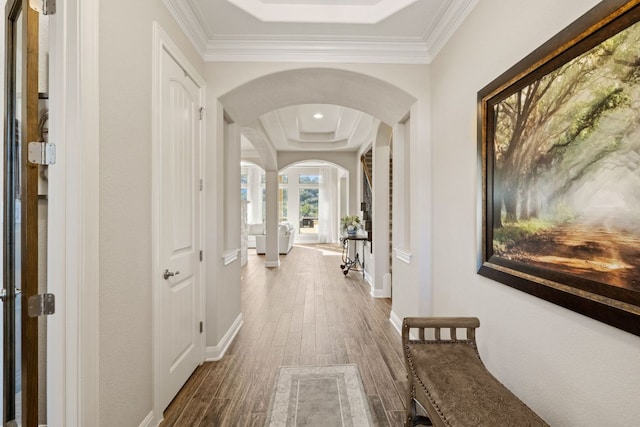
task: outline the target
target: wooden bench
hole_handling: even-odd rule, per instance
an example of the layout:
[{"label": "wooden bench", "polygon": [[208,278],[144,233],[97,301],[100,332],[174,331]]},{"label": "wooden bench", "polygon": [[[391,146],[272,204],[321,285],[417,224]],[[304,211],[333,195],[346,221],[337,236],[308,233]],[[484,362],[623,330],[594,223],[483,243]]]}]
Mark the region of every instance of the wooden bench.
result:
[{"label": "wooden bench", "polygon": [[[481,360],[476,346],[475,331],[480,325],[478,318],[404,318],[402,336],[403,348],[408,375],[408,388],[405,427],[413,426],[416,419],[416,400],[424,409],[433,426],[545,426],[549,425],[513,394],[488,371]],[[458,339],[459,328],[466,330],[465,339]],[[442,329],[448,329],[448,336],[442,337]]]}]

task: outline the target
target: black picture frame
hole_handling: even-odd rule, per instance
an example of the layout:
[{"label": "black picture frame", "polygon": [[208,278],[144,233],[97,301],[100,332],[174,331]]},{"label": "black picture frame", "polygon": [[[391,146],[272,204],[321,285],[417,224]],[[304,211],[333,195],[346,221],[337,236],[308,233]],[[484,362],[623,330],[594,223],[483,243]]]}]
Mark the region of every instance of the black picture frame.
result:
[{"label": "black picture frame", "polygon": [[[640,169],[627,173],[625,162],[635,161],[625,150],[640,154],[640,120],[635,124],[635,111],[640,102],[640,54],[626,49],[640,32],[640,1],[604,0],[478,92],[478,150],[481,239],[478,257],[478,274],[629,332],[640,336],[640,209],[640,187],[634,179],[640,180]],[[604,255],[607,247],[617,247],[616,255]],[[622,165],[614,176],[614,158]],[[594,203],[598,196],[606,202]]]}]

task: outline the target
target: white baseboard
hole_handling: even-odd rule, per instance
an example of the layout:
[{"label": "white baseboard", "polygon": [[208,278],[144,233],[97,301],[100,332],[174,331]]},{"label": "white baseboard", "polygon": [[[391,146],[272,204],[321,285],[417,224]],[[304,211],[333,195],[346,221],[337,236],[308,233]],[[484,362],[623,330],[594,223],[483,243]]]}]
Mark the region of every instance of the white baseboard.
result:
[{"label": "white baseboard", "polygon": [[139,427],[157,427],[163,419],[157,421],[155,425],[153,424],[152,424],[154,420],[154,415],[153,411],[151,411],[140,424]]},{"label": "white baseboard", "polygon": [[369,273],[365,271],[365,280],[370,286],[370,293],[372,297],[377,298],[391,298],[391,288],[385,289],[376,289],[374,286],[373,278],[369,275]]},{"label": "white baseboard", "polygon": [[221,340],[219,344],[215,346],[206,347],[205,361],[216,361],[221,360],[228,348],[239,331],[243,323],[243,317],[241,312],[236,319]]},{"label": "white baseboard", "polygon": [[372,294],[373,296],[374,284],[373,279],[371,275],[365,270],[364,275],[364,280],[370,285]]},{"label": "white baseboard", "polygon": [[372,285],[371,290],[371,295],[375,298],[390,298],[391,296],[390,292],[384,289],[374,289]]},{"label": "white baseboard", "polygon": [[265,261],[265,267],[268,268],[279,268],[280,266],[280,262],[279,260],[277,261]]},{"label": "white baseboard", "polygon": [[402,320],[392,311],[391,311],[389,320],[392,324],[399,334],[401,334],[402,328]]},{"label": "white baseboard", "polygon": [[[398,332],[401,336],[402,332],[402,327],[403,321],[392,311],[390,314],[390,321],[394,327]],[[410,332],[410,339],[415,340],[419,339],[418,338],[414,332]]]}]

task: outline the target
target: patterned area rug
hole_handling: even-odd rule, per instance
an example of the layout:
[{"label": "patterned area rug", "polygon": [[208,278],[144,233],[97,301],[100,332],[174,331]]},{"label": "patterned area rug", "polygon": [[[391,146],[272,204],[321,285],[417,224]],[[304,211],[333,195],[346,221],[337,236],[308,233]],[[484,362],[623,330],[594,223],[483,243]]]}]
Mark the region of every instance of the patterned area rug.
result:
[{"label": "patterned area rug", "polygon": [[316,426],[331,427],[368,427],[373,425],[371,415],[358,369],[356,365],[329,365],[325,366],[310,366],[280,367],[274,391],[271,400],[271,407],[267,418],[266,427],[312,427]]}]

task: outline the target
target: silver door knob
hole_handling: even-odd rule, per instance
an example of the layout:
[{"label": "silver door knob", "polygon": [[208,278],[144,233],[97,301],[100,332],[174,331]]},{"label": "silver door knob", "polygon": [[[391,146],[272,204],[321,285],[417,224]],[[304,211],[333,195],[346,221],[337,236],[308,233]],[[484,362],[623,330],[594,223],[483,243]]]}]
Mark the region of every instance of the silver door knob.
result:
[{"label": "silver door knob", "polygon": [[179,274],[181,273],[179,271],[173,272],[171,272],[167,269],[166,269],[163,274],[163,276],[165,280],[169,279],[169,277],[172,277]]}]

